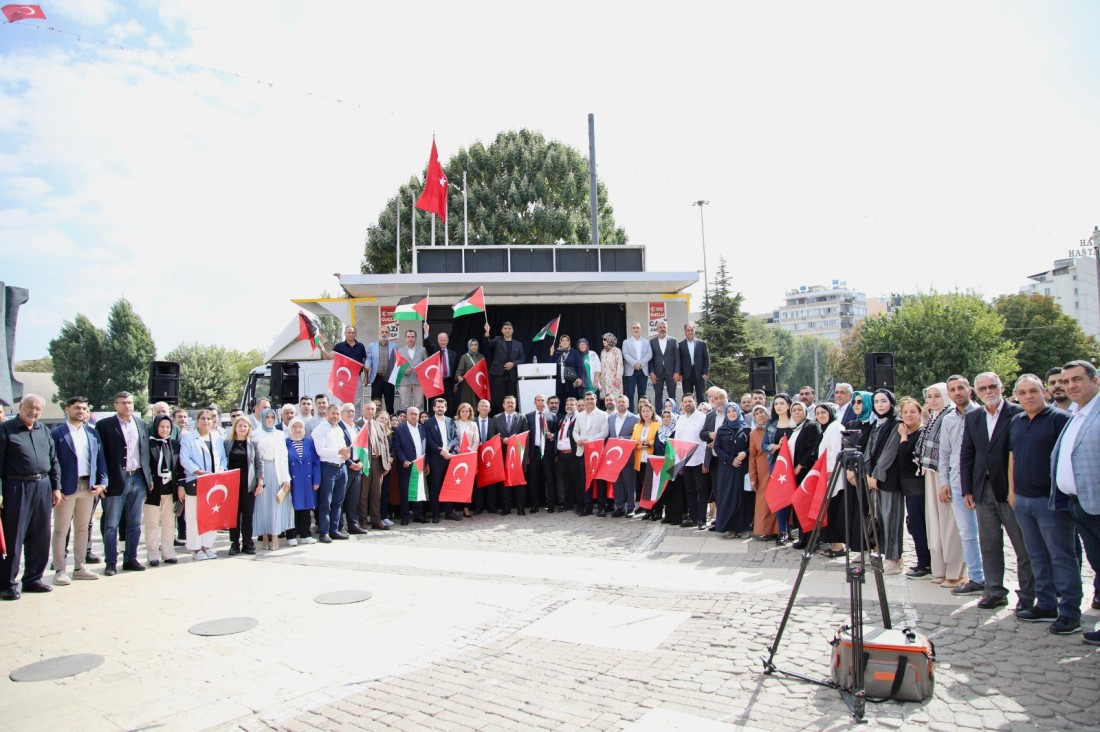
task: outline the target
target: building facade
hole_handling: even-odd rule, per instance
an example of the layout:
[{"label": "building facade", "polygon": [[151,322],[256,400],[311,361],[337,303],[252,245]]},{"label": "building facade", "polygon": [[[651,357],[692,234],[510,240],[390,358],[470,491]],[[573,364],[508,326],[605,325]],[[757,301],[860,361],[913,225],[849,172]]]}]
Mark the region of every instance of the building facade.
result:
[{"label": "building facade", "polygon": [[1098,305],[1097,272],[1096,260],[1094,256],[1081,256],[1055,260],[1053,267],[1049,270],[1028,276],[1030,283],[1020,289],[1020,293],[1052,296],[1064,313],[1076,319],[1085,333],[1094,336],[1100,336],[1100,309]]},{"label": "building facade", "polygon": [[856,323],[868,316],[867,294],[848,288],[845,282],[834,280],[829,286],[801,286],[786,292],[784,304],[774,311],[768,321],[773,327],[779,327],[797,336],[817,336],[838,342],[853,329]]}]

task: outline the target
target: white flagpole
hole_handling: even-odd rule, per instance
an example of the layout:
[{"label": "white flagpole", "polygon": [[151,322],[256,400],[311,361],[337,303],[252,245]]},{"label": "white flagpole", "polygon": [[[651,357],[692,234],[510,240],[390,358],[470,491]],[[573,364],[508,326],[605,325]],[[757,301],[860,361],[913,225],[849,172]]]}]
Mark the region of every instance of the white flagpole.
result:
[{"label": "white flagpole", "polygon": [[435,247],[435,222],[436,216],[433,212],[431,215],[431,246]]},{"label": "white flagpole", "polygon": [[401,214],[400,207],[400,196],[395,197],[396,213],[396,248],[395,273],[400,274],[401,265],[400,264],[401,240],[400,242],[401,225],[400,218]]},{"label": "white flagpole", "polygon": [[468,246],[468,215],[467,192],[466,170],[463,173],[463,206],[464,228],[464,246]]},{"label": "white flagpole", "polygon": [[416,245],[416,217],[415,192],[413,192],[412,197],[413,204],[410,210],[411,214],[411,236],[412,240],[411,247],[411,260],[412,268],[411,270],[414,274],[418,272]]}]

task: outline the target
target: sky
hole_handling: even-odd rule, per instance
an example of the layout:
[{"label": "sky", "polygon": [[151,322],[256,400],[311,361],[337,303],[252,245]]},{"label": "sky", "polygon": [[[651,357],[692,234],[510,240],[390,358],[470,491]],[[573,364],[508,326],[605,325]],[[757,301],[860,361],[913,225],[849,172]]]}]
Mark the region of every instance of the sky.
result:
[{"label": "sky", "polygon": [[587,114],[595,114],[597,170],[631,244],[645,245],[651,272],[703,269],[699,210],[691,202],[703,199],[708,272],[724,257],[748,313],[778,308],[786,290],[841,280],[873,297],[897,292],[974,290],[989,298],[1015,291],[1100,226],[1100,3],[1090,2],[702,2],[675,6],[646,2],[328,2],[43,0],[46,20],[0,25],[0,280],[31,290],[20,316],[15,359],[41,358],[65,321],[82,312],[103,328],[111,302],[126,296],[151,329],[161,356],[184,341],[264,350],[298,311],[289,300],[339,291],[333,273],[358,273],[366,232],[401,182],[423,173],[434,133],[442,161],[478,140],[488,143],[501,131],[528,127],[587,152]]}]

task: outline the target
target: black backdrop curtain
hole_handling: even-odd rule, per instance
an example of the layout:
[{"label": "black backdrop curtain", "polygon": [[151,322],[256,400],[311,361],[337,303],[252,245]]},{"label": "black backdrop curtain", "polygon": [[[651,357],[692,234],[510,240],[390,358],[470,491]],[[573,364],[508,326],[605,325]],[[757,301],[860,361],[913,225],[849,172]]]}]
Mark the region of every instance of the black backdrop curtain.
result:
[{"label": "black backdrop curtain", "polygon": [[[612,304],[512,305],[487,306],[487,314],[492,336],[500,335],[500,325],[509,320],[514,328],[514,338],[523,344],[527,363],[536,355],[540,363],[551,360],[549,354],[551,342],[549,338],[534,343],[530,340],[551,320],[561,315],[557,336],[570,335],[574,349],[580,337],[588,338],[590,349],[598,354],[602,349],[601,336],[607,332],[613,333],[621,344],[626,332],[626,320],[624,304],[619,303]],[[436,334],[442,331],[450,335],[450,346],[465,354],[467,341],[471,338],[483,338],[484,332],[485,316],[478,314],[452,319],[452,309],[448,306],[430,306],[428,315],[431,328],[430,340],[434,345]],[[403,323],[398,343],[403,343],[404,333],[408,328]]]}]

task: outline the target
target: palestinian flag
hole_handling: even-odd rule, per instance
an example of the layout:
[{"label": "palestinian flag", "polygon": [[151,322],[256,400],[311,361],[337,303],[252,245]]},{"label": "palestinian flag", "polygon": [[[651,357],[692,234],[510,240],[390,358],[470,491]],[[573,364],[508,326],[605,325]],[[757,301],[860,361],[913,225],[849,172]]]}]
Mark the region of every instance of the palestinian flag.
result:
[{"label": "palestinian flag", "polygon": [[662,485],[676,479],[690,458],[699,447],[701,443],[673,439],[669,439],[666,443],[665,453],[660,478]]},{"label": "palestinian flag", "polygon": [[560,315],[553,319],[545,325],[533,339],[533,341],[539,341],[548,337],[552,340],[556,340],[558,329],[559,327]]},{"label": "palestinian flag", "polygon": [[470,314],[485,313],[485,308],[483,287],[479,287],[466,295],[452,307],[453,311],[453,317],[458,317]]},{"label": "palestinian flag", "polygon": [[408,360],[397,349],[394,353],[395,358],[387,381],[396,387],[399,386],[403,378],[410,368]]},{"label": "palestinian flag", "polygon": [[363,468],[361,472],[362,477],[368,476],[370,472],[371,462],[370,439],[370,425],[365,423],[363,427],[359,432],[353,444],[353,460],[362,464]]},{"label": "palestinian flag", "polygon": [[310,318],[305,312],[299,311],[299,333],[298,340],[304,340],[310,342],[312,350],[316,350],[320,345],[320,339],[319,326],[317,322]]},{"label": "palestinian flag", "polygon": [[413,296],[402,298],[398,303],[393,314],[394,321],[409,320],[426,320],[428,308],[428,296]]},{"label": "palestinian flag", "polygon": [[427,477],[424,472],[424,457],[420,456],[409,468],[408,495],[409,502],[427,501]]},{"label": "palestinian flag", "polygon": [[[646,471],[642,492],[639,503],[643,509],[650,510],[660,499],[667,485],[667,476],[662,469],[665,459],[661,456],[652,456],[648,458],[650,469]],[[662,475],[665,478],[662,482]]]}]

